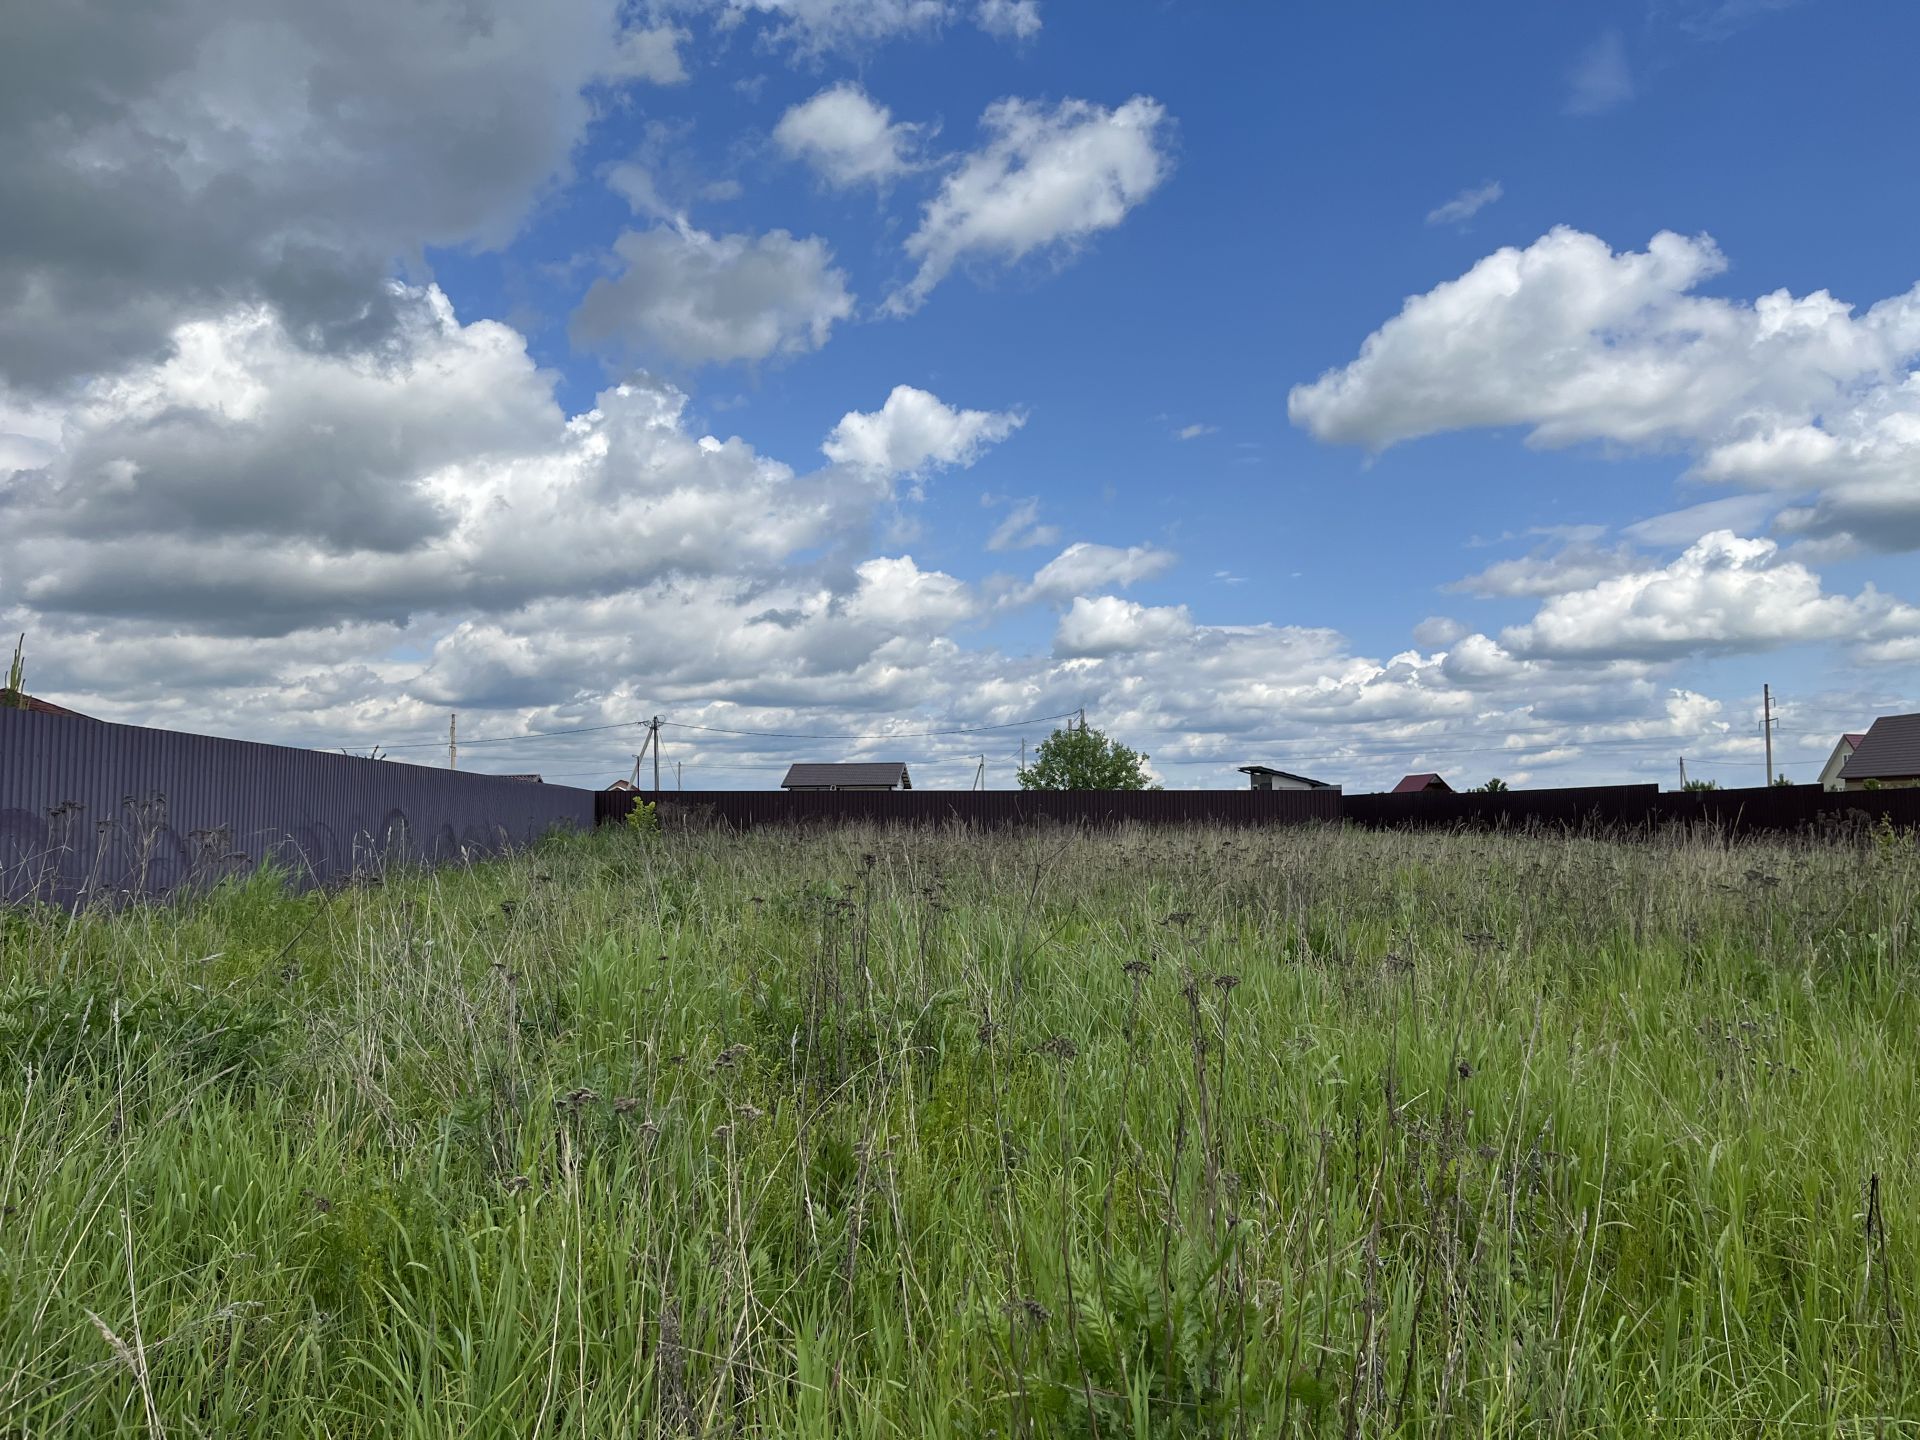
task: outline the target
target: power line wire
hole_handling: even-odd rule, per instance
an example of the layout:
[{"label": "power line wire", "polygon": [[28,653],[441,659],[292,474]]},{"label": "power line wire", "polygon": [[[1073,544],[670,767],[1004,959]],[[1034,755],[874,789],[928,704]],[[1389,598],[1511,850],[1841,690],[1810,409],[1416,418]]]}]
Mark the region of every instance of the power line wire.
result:
[{"label": "power line wire", "polygon": [[871,734],[823,734],[767,731],[718,727],[663,720],[662,726],[726,735],[805,740],[854,741],[939,737],[1012,729],[1074,717],[1078,711],[1061,712],[1061,714],[1033,717],[1020,721],[978,726],[919,731],[900,731]]},{"label": "power line wire", "polygon": [[[571,728],[540,732],[530,732],[520,735],[464,739],[459,742],[462,747],[477,745],[506,744],[551,737],[602,732],[642,725],[645,721],[636,720],[603,725]],[[442,740],[427,742],[404,742],[379,747],[388,751],[405,749],[446,748],[447,742]]]}]

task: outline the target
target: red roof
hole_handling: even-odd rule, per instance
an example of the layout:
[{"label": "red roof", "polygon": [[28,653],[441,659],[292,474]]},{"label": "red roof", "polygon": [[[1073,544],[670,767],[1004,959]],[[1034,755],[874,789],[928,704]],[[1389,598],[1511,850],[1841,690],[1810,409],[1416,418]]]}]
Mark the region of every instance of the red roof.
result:
[{"label": "red roof", "polygon": [[[23,708],[30,712],[75,718],[91,719],[81,713],[8,688],[0,687],[0,708]],[[24,699],[23,707],[17,703]]]},{"label": "red roof", "polygon": [[1393,789],[1393,794],[1419,793],[1431,790],[1452,791],[1450,787],[1438,773],[1421,773],[1406,775]]},{"label": "red roof", "polygon": [[1851,733],[1843,735],[1842,740],[1852,749],[1857,749],[1865,737],[1865,732]]}]

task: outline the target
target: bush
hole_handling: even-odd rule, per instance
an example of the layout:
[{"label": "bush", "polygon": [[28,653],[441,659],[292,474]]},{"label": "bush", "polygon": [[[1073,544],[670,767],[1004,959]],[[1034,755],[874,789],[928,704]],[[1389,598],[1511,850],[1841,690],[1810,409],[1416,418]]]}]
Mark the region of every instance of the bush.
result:
[{"label": "bush", "polygon": [[656,804],[637,799],[625,817],[625,825],[631,834],[646,836],[656,836],[660,834],[661,824]]}]

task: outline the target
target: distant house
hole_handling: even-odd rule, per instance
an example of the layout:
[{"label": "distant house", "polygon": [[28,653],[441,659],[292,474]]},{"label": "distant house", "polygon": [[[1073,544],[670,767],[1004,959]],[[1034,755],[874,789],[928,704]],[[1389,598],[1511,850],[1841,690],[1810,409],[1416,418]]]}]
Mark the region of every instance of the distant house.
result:
[{"label": "distant house", "polygon": [[544,783],[542,775],[531,773],[502,774],[499,778],[539,784]]},{"label": "distant house", "polygon": [[1920,713],[1878,717],[1840,768],[1839,777],[1845,790],[1865,789],[1870,783],[1874,788],[1920,788]]},{"label": "distant house", "polygon": [[607,792],[637,792],[639,787],[626,778],[619,778],[605,788]]},{"label": "distant house", "polygon": [[792,792],[908,790],[912,788],[907,765],[902,762],[855,762],[851,763],[794,763],[781,784],[781,789]]},{"label": "distant house", "polygon": [[1842,791],[1845,787],[1840,777],[1841,770],[1857,749],[1865,737],[1864,733],[1848,733],[1841,737],[1819,775],[1818,784],[1826,791]]},{"label": "distant house", "polygon": [[7,687],[0,687],[0,709],[23,709],[31,712],[80,719],[90,719],[95,718]]},{"label": "distant house", "polygon": [[1430,793],[1452,793],[1452,788],[1438,773],[1421,773],[1404,776],[1396,785],[1390,793],[1397,794]]},{"label": "distant house", "polygon": [[1257,791],[1296,790],[1328,790],[1339,791],[1340,786],[1260,765],[1238,766],[1240,772],[1250,776],[1250,789]]}]

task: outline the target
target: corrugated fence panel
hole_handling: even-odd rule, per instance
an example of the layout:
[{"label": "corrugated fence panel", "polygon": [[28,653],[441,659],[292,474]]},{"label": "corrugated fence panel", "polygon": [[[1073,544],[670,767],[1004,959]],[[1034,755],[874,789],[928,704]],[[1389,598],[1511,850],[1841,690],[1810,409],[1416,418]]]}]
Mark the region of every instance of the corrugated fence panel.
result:
[{"label": "corrugated fence panel", "polygon": [[[1334,791],[1161,791],[1039,792],[1017,791],[906,791],[892,792],[666,791],[657,796],[664,816],[743,829],[764,825],[851,823],[963,824],[983,828],[1051,822],[1072,825],[1207,823],[1238,826],[1340,819],[1340,796]],[[654,800],[651,792],[602,792],[597,805],[603,822],[621,822],[636,800]]]},{"label": "corrugated fence panel", "polygon": [[1551,826],[1556,828],[1633,830],[1679,825],[1708,827],[1726,833],[1838,833],[1886,821],[1905,828],[1920,827],[1920,790],[1826,792],[1815,786],[1769,787],[1698,792],[1664,792],[1650,784],[1477,794],[1372,794],[1343,796],[1343,814],[1351,822],[1372,828],[1462,828]]},{"label": "corrugated fence panel", "polygon": [[552,828],[591,828],[595,792],[297,749],[0,708],[0,900],[42,899],[65,905],[97,895],[159,895],[274,860],[287,866],[304,883],[325,883],[399,859],[440,863],[528,844]]},{"label": "corrugated fence panel", "polygon": [[1650,804],[1659,797],[1657,784],[1638,785],[1481,793],[1364,794],[1343,796],[1343,815],[1352,822],[1371,828],[1434,828],[1547,825],[1566,827],[1644,824]]},{"label": "corrugated fence panel", "polygon": [[[1209,823],[1240,826],[1343,819],[1368,828],[1530,828],[1629,831],[1677,825],[1708,826],[1726,833],[1842,833],[1886,819],[1895,825],[1920,829],[1920,790],[1831,793],[1808,786],[1665,794],[1654,784],[1476,794],[1337,794],[1333,792],[1173,791],[1121,792],[894,792],[664,791],[658,798],[665,818],[743,829],[759,826],[858,822],[938,824],[959,823],[985,828],[1048,822],[1073,825]],[[651,792],[600,792],[595,803],[601,823],[620,823],[636,799],[653,800]]]}]

